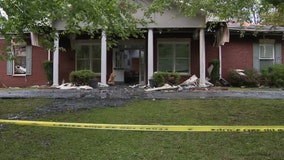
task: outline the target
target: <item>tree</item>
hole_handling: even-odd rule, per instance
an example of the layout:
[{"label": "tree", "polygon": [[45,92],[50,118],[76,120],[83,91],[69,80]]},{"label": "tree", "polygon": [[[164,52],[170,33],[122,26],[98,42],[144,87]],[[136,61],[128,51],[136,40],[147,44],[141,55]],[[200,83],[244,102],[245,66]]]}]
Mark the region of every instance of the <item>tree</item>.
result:
[{"label": "tree", "polygon": [[113,35],[119,38],[124,39],[130,36],[137,36],[140,32],[137,28],[137,24],[145,24],[147,18],[142,17],[139,19],[134,17],[133,15],[141,6],[137,3],[132,3],[127,0],[103,0],[101,1],[95,0],[21,0],[0,0],[0,5],[6,15],[4,16],[0,16],[0,34],[5,36],[5,38],[9,40],[13,37],[17,36],[17,39],[23,39],[26,32],[34,32],[44,37],[43,39],[51,42],[53,38],[57,38],[55,34],[56,30],[52,26],[53,23],[58,20],[64,20],[66,23],[65,31],[61,33],[75,33],[79,34],[85,32],[93,36],[101,30],[105,31],[109,38]]},{"label": "tree", "polygon": [[260,15],[262,17],[263,21],[265,24],[269,24],[279,26],[284,26],[284,1],[280,0],[266,0],[267,3],[271,5],[272,5],[272,9],[271,9],[267,12]]},{"label": "tree", "polygon": [[[145,25],[151,22],[151,13],[156,12],[162,13],[166,10],[172,9],[173,7],[177,8],[183,14],[187,16],[194,16],[198,14],[202,14],[210,18],[217,17],[221,20],[235,20],[243,22],[245,21],[252,22],[252,15],[263,15],[275,11],[278,17],[283,16],[283,4],[282,0],[206,0],[199,1],[193,0],[152,0],[148,2],[133,0],[58,0],[0,0],[0,5],[6,16],[0,16],[0,34],[4,35],[8,40],[15,36],[19,39],[23,39],[26,32],[33,32],[42,36],[45,41],[50,42],[56,37],[56,31],[52,24],[58,20],[62,20],[66,21],[65,31],[61,34],[70,33],[75,33],[79,34],[83,32],[87,33],[93,36],[101,31],[107,32],[109,43],[118,39],[126,39],[131,36],[137,36],[141,35],[141,30],[137,29],[137,25]],[[145,10],[145,15],[139,18],[132,16],[140,9]],[[149,8],[143,8],[141,2],[150,4]],[[271,22],[269,21],[261,20],[258,22]],[[52,47],[52,42],[46,47]],[[267,17],[262,16],[260,17],[270,19]]]},{"label": "tree", "polygon": [[284,9],[284,4],[283,0],[204,0],[200,1],[192,0],[154,0],[154,3],[153,3],[155,11],[159,11],[161,12],[166,9],[171,9],[172,6],[177,6],[180,12],[188,16],[194,16],[197,14],[204,14],[208,18],[217,18],[224,21],[235,21],[242,22],[259,23],[268,22],[269,17],[259,16],[261,15],[265,15],[269,13],[276,13],[272,11],[276,11],[278,13],[278,21],[274,21],[273,20],[273,24],[278,25],[279,21],[283,21]]}]

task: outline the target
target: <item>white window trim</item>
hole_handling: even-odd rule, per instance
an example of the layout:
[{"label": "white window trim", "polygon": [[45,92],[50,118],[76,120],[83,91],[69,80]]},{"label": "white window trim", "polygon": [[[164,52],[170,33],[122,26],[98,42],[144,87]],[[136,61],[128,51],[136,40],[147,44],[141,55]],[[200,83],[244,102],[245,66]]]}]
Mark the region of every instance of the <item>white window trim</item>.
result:
[{"label": "white window trim", "polygon": [[275,48],[274,44],[270,43],[261,43],[260,42],[259,47],[260,48],[262,45],[265,50],[266,48],[266,46],[272,46],[273,48],[272,53],[273,51],[272,56],[271,58],[262,58],[261,55],[261,50],[259,49],[259,59],[262,60],[274,60],[275,58]]},{"label": "white window trim", "polygon": [[[15,60],[12,60],[12,76],[15,77],[23,77],[27,76],[27,73],[19,74],[21,73],[15,73]],[[13,45],[11,48],[13,57],[14,57],[15,53],[14,52]],[[27,60],[27,54],[26,56],[26,62]],[[28,46],[24,46],[25,48]]]},{"label": "white window trim", "polygon": [[[182,44],[188,44],[190,49],[191,49],[191,39],[189,38],[158,38],[157,41],[157,63],[158,61],[159,59],[159,44],[171,44],[175,43]],[[178,72],[179,74],[184,75],[191,75],[191,66],[190,68],[191,62],[191,50],[189,50],[188,57],[189,55],[188,62],[189,64],[188,68],[188,72]],[[176,53],[174,53],[173,58],[173,71],[176,72],[175,69],[176,71],[176,63],[175,65],[176,61]],[[158,62],[157,64],[157,71],[159,71],[159,64]]]},{"label": "white window trim", "polygon": [[[86,45],[102,46],[101,45],[101,44],[100,40],[76,40],[76,43],[75,48],[77,48],[77,46]],[[77,71],[77,62],[78,58],[77,60],[77,55],[75,55],[75,68]],[[101,74],[101,72],[96,72],[95,71],[96,75],[100,76]],[[91,63],[90,66],[92,66]]]}]

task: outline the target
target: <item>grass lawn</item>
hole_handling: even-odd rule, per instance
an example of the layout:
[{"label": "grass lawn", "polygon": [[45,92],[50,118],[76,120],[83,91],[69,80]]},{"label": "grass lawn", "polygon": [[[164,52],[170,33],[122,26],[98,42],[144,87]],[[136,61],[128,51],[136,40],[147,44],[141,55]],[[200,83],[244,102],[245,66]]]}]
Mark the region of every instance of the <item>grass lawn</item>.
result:
[{"label": "grass lawn", "polygon": [[[261,160],[266,159],[283,159],[284,155],[284,132],[272,133],[217,133],[161,132],[125,131],[95,130],[40,127],[30,126],[5,125],[4,129],[0,129],[0,156],[2,160],[11,159],[94,159],[104,160],[111,159],[131,160],[135,159],[156,160],[171,160],[206,159],[210,160],[215,159],[238,159],[257,159]],[[86,111],[63,113],[45,116],[36,120],[47,121],[97,123],[132,124],[196,125],[284,125],[284,100],[244,99],[212,99],[210,100],[174,100],[152,101],[137,101],[128,103],[121,107],[109,108],[99,108]],[[5,119],[10,115],[14,115],[20,112],[25,113],[30,113],[37,107],[50,102],[52,100],[38,99],[33,99],[30,106],[31,99],[0,99],[0,118]]]}]

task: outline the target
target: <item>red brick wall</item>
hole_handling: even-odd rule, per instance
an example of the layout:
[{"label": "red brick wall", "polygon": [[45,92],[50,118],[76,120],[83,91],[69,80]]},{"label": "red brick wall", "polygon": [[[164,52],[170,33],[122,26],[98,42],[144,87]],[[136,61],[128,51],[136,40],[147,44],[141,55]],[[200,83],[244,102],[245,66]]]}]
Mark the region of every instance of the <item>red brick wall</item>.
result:
[{"label": "red brick wall", "polygon": [[59,84],[61,84],[63,82],[69,82],[69,74],[73,71],[75,70],[75,51],[72,51],[69,50],[65,51],[60,51],[59,56]]},{"label": "red brick wall", "polygon": [[[47,60],[47,51],[42,48],[33,46],[32,49],[32,75],[22,76],[8,76],[7,73],[7,65],[5,61],[0,61],[0,86],[1,88],[8,87],[26,87],[36,85],[43,85],[47,84],[47,79],[43,69],[43,64],[42,66],[43,61]],[[2,39],[0,43],[2,50],[4,46],[4,43]]]},{"label": "red brick wall", "polygon": [[192,40],[191,43],[191,75],[195,74],[198,78],[200,74],[199,69],[199,64],[200,66],[199,59],[199,40]]},{"label": "red brick wall", "polygon": [[[243,38],[239,38],[239,35],[235,35],[230,37],[230,42],[225,44],[222,48],[222,74],[225,79],[227,78],[229,70],[239,68],[237,69],[253,68],[253,43],[264,37],[258,37],[246,36]],[[23,87],[35,85],[42,85],[47,84],[47,80],[42,66],[42,62],[47,59],[47,55],[46,51],[42,48],[37,47],[33,47],[33,59],[32,66],[33,68],[31,76],[19,77],[7,76],[6,71],[6,62],[0,61],[0,87]],[[69,82],[69,73],[75,70],[75,52],[70,50],[69,41],[68,39],[62,39],[60,42],[60,46],[68,50],[64,51],[60,51],[59,62],[59,83],[63,82]],[[196,74],[199,78],[199,39],[195,40],[191,36],[191,34],[185,35],[186,34],[166,35],[167,36],[155,34],[155,47],[156,45],[156,41],[158,37],[163,38],[175,37],[178,38],[191,38],[191,75]],[[207,35],[205,39],[206,41],[206,46],[205,50],[206,54],[206,67],[209,67],[209,62],[215,59],[219,59],[219,51],[218,47],[213,47],[214,38],[213,35]],[[107,75],[107,79],[112,70],[112,50],[108,51],[107,60],[108,66]],[[284,62],[284,41],[279,37],[276,42],[278,43],[282,43],[282,62]],[[157,68],[156,63],[157,59],[154,54],[154,70],[158,69]],[[0,49],[4,44],[4,40],[0,40]],[[265,37],[267,38],[271,38],[275,39],[275,37]],[[182,78],[185,80],[188,76]],[[155,55],[156,53],[156,47],[155,49]]]},{"label": "red brick wall", "polygon": [[[222,57],[222,77],[226,79],[228,76],[228,72],[232,69],[241,69],[252,68],[253,66],[253,43],[254,41],[248,37],[244,37],[247,39],[233,38],[235,37],[231,38],[229,43],[225,43],[225,45],[221,46]],[[209,62],[213,60],[214,59],[219,59],[219,48],[213,46],[214,39],[209,37],[206,37],[206,64],[208,68],[209,66]]]},{"label": "red brick wall", "polygon": [[222,47],[222,74],[224,78],[227,78],[228,74],[228,72],[232,69],[240,69],[253,68],[253,42],[248,40],[247,41],[235,40],[236,41],[231,41],[231,42],[223,46]]}]

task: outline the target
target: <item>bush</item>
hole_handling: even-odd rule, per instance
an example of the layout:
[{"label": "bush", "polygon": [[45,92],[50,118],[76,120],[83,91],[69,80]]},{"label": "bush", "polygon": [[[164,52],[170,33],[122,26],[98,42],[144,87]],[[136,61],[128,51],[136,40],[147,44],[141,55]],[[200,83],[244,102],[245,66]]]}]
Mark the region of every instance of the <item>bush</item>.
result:
[{"label": "bush", "polygon": [[69,76],[71,83],[72,83],[78,86],[79,85],[89,85],[90,81],[96,77],[96,74],[90,70],[82,70],[78,71],[72,71]]},{"label": "bush", "polygon": [[243,86],[244,78],[245,77],[241,75],[235,70],[231,70],[229,71],[228,80],[229,82],[232,86],[237,87]]},{"label": "bush", "polygon": [[44,71],[47,77],[48,83],[48,84],[52,84],[53,82],[53,62],[51,61],[44,61],[43,64]]},{"label": "bush", "polygon": [[242,72],[235,70],[230,70],[229,73],[229,81],[232,86],[237,87],[245,86],[246,87],[255,87],[259,86],[259,80],[260,76],[255,69],[246,69]]},{"label": "bush", "polygon": [[262,73],[261,78],[264,85],[272,87],[284,87],[284,65],[279,64],[275,64],[277,65],[273,65],[265,68],[260,72]]},{"label": "bush", "polygon": [[175,72],[155,72],[153,75],[154,86],[157,87],[163,86],[166,82],[167,83],[171,85],[173,85],[178,84],[178,83],[180,79],[180,74]]},{"label": "bush", "polygon": [[248,76],[245,77],[245,80],[244,85],[247,87],[257,87],[259,86],[260,78],[260,74],[254,69],[245,69],[244,73]]},{"label": "bush", "polygon": [[216,84],[216,82],[219,82],[220,76],[220,61],[217,59],[212,60],[209,64],[210,65],[208,66],[213,65],[213,69],[210,76],[210,81],[212,84]]}]

